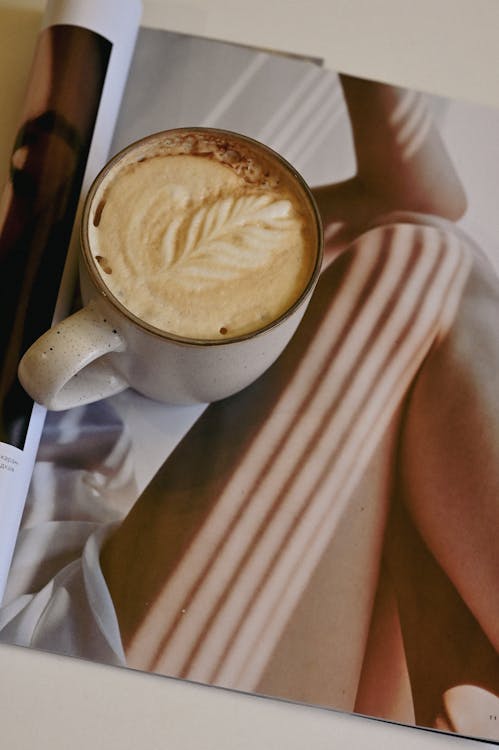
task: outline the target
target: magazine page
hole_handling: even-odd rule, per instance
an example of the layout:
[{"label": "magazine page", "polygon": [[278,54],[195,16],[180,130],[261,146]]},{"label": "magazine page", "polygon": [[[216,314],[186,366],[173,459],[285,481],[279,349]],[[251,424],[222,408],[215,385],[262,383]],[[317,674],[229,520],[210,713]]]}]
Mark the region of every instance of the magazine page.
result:
[{"label": "magazine page", "polygon": [[261,378],[240,393],[210,405],[166,406],[129,390],[90,405],[48,414],[0,618],[0,640],[110,664],[481,738],[496,739],[499,686],[497,651],[497,406],[492,381],[498,364],[493,325],[497,309],[497,217],[490,204],[498,176],[497,111],[324,70],[316,61],[142,27],[110,152],[116,153],[136,139],[158,130],[194,126],[223,128],[255,138],[284,155],[312,187],[324,222],[326,248],[323,272],[301,325],[283,354]]},{"label": "magazine page", "polygon": [[[27,395],[17,380],[17,367],[22,353],[42,332],[69,310],[74,282],[78,230],[70,243],[81,193],[87,191],[91,181],[107,156],[138,28],[140,5],[133,0],[121,5],[122,24],[116,28],[115,17],[117,3],[51,1],[44,15],[11,157],[9,178],[3,190],[0,207],[1,303],[2,334],[1,353],[2,368],[1,372],[0,547],[0,600],[3,591],[44,419],[44,410]],[[75,248],[67,257],[70,244]]]}]

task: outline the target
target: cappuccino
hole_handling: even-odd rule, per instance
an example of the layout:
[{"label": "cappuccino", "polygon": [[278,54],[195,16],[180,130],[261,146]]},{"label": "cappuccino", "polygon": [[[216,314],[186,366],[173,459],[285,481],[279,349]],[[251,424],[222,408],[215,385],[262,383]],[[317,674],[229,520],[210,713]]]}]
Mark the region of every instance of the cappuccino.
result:
[{"label": "cappuccino", "polygon": [[319,241],[316,214],[301,180],[274,152],[249,139],[220,131],[182,129],[161,134],[126,149],[110,166],[93,197],[88,224],[88,239],[94,266],[107,290],[122,307],[142,322],[168,335],[202,341],[238,338],[267,327],[284,315],[300,298],[316,269]]}]

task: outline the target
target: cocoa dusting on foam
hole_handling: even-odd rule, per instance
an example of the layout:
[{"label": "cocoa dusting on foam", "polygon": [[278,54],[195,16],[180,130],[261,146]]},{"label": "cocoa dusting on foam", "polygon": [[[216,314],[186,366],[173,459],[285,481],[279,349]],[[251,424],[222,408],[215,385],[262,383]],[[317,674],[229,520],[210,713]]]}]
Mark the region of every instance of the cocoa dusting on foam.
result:
[{"label": "cocoa dusting on foam", "polygon": [[[124,161],[123,166],[133,167],[151,159],[163,156],[191,155],[215,160],[231,169],[244,180],[247,184],[267,189],[277,189],[283,180],[285,174],[283,170],[276,171],[275,163],[262,152],[256,158],[249,144],[243,141],[236,141],[229,138],[215,135],[206,136],[202,133],[185,133],[181,131],[163,139],[153,148],[144,146],[145,154],[141,156],[136,155]],[[99,210],[99,206],[96,210],[96,216]]]},{"label": "cocoa dusting on foam", "polygon": [[93,225],[98,228],[100,221],[101,217],[105,204],[105,199],[102,199],[98,204],[95,210],[93,218]]},{"label": "cocoa dusting on foam", "polygon": [[303,194],[285,169],[264,152],[255,153],[249,143],[212,134],[179,131],[126,153],[116,169],[107,174],[94,199],[96,207],[89,229],[89,239],[98,268],[110,292],[135,315],[157,328],[183,337],[199,339],[229,339],[266,326],[286,311],[302,293],[313,271],[317,241],[314,217]]},{"label": "cocoa dusting on foam", "polygon": [[106,258],[100,255],[95,255],[95,259],[104,273],[108,274],[112,274],[112,269],[108,262]]}]

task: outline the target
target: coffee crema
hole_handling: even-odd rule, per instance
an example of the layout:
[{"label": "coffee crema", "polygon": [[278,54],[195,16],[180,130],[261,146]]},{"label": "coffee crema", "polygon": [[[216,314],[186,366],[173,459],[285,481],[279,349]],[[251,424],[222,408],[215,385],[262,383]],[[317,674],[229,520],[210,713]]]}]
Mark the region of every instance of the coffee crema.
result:
[{"label": "coffee crema", "polygon": [[89,225],[89,240],[96,266],[104,284],[115,298],[134,315],[164,333],[195,340],[213,340],[234,338],[262,329],[280,317],[299,299],[314,271],[317,255],[317,233],[316,218],[303,189],[294,176],[271,151],[236,135],[178,130],[165,134],[125,152],[104,178],[94,199]]}]

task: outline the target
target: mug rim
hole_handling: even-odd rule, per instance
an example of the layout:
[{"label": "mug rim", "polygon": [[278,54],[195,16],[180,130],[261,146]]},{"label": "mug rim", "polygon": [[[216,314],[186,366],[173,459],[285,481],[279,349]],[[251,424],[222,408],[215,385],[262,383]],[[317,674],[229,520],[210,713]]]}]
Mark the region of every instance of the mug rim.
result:
[{"label": "mug rim", "polygon": [[[140,329],[159,338],[187,346],[222,346],[245,341],[264,334],[275,328],[291,317],[312,292],[322,268],[324,248],[323,227],[318,207],[310,188],[303,177],[285,158],[268,146],[249,136],[225,129],[197,126],[189,127],[185,126],[155,132],[134,141],[120,150],[103,166],[94,179],[85,198],[80,225],[80,241],[81,253],[87,272],[100,294],[121,314]],[[283,168],[291,175],[298,184],[308,201],[312,212],[317,240],[314,265],[308,281],[299,296],[283,313],[263,327],[232,337],[212,339],[181,336],[154,326],[133,313],[109,290],[97,268],[91,251],[88,227],[94,198],[102,182],[112,169],[130,153],[138,147],[170,136],[189,132],[213,134],[244,141],[253,147],[262,150],[278,161]]]}]

